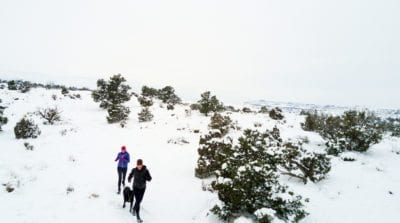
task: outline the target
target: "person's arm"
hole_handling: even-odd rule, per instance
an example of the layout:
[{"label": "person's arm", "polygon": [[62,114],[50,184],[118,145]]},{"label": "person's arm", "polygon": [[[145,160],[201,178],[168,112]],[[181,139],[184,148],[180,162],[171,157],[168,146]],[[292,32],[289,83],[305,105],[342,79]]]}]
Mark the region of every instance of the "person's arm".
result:
[{"label": "person's arm", "polygon": [[132,169],[128,177],[128,182],[130,183],[132,178],[134,174],[134,169]]},{"label": "person's arm", "polygon": [[120,157],[120,154],[118,153],[116,158],[115,161],[118,161]]},{"label": "person's arm", "polygon": [[131,162],[130,161],[130,156],[128,152],[127,154],[127,163]]},{"label": "person's arm", "polygon": [[147,181],[151,181],[152,179],[152,178],[148,169],[146,169],[146,179]]}]

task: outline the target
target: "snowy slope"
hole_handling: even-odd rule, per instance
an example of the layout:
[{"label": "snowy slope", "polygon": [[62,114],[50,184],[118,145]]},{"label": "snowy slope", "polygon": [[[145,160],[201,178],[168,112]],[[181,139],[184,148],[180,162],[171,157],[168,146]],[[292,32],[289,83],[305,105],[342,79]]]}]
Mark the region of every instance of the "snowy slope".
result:
[{"label": "snowy slope", "polygon": [[[134,97],[128,104],[131,109],[130,120],[126,128],[107,124],[105,117],[107,113],[91,100],[90,92],[79,92],[83,98],[75,100],[62,96],[59,90],[32,89],[27,95],[4,89],[0,91],[0,97],[6,106],[5,115],[9,118],[9,122],[0,134],[0,218],[2,222],[38,222],[42,223],[59,222],[135,222],[127,209],[122,209],[122,197],[116,194],[117,180],[115,157],[121,145],[126,145],[133,159],[142,158],[153,176],[153,181],[149,183],[142,206],[142,216],[146,223],[172,222],[177,223],[200,222],[220,223],[217,218],[208,214],[208,210],[218,201],[217,196],[201,189],[202,181],[194,177],[199,136],[206,132],[209,119],[195,112],[190,115],[185,114],[186,106],[179,106],[172,112],[156,103],[151,108],[155,118],[151,123],[138,123],[137,114],[141,109]],[[400,139],[387,137],[382,142],[364,154],[346,154],[358,159],[354,162],[344,162],[337,158],[333,160],[332,170],[326,179],[317,184],[309,183],[305,185],[294,179],[284,178],[283,180],[292,187],[294,191],[310,199],[305,208],[310,214],[302,223],[355,223],[398,222],[400,206],[400,154]],[[232,113],[231,118],[243,128],[254,128],[255,121],[263,124],[259,129],[272,128],[275,124],[279,127],[284,138],[295,138],[307,136],[310,140],[309,149],[323,150],[323,140],[316,134],[302,131],[299,124],[303,118],[295,113],[286,113],[286,122],[277,122],[262,114],[252,114]],[[58,106],[62,111],[63,122],[52,126],[43,125],[39,117],[33,116],[43,132],[37,139],[25,140],[16,140],[13,131],[16,122],[25,114],[47,106]],[[190,143],[181,145],[168,143],[169,139],[185,138]],[[9,194],[2,185],[9,183],[17,188]],[[34,151],[27,151],[23,145],[26,141],[35,146]],[[71,187],[75,190],[67,195],[67,187]],[[58,100],[51,99],[53,94],[58,96]],[[199,129],[201,133],[194,133],[193,129]],[[243,218],[236,222],[249,222]],[[92,194],[100,195],[96,199]]]}]

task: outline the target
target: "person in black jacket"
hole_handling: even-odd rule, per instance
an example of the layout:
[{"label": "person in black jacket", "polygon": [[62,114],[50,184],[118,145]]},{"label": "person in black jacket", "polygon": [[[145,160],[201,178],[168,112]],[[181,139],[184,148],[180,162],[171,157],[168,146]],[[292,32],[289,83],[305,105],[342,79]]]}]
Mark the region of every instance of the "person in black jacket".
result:
[{"label": "person in black jacket", "polygon": [[143,198],[146,188],[146,181],[150,181],[153,179],[152,178],[149,171],[145,165],[143,165],[143,160],[139,159],[138,158],[136,168],[133,168],[131,172],[128,177],[128,182],[131,182],[133,176],[134,180],[133,181],[133,188],[135,200],[134,211],[134,215],[135,213],[138,221],[139,222],[143,222],[140,217],[139,210],[140,212],[140,204]]}]

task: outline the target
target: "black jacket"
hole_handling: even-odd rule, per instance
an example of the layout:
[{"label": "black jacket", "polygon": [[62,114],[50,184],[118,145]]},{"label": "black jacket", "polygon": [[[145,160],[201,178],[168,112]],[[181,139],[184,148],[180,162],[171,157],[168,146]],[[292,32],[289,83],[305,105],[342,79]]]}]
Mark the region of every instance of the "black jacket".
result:
[{"label": "black jacket", "polygon": [[134,179],[133,184],[133,188],[144,189],[146,188],[146,181],[151,181],[152,179],[152,178],[146,166],[143,166],[141,170],[137,169],[138,168],[133,168],[131,172],[128,177],[128,182],[130,182],[133,176]]}]

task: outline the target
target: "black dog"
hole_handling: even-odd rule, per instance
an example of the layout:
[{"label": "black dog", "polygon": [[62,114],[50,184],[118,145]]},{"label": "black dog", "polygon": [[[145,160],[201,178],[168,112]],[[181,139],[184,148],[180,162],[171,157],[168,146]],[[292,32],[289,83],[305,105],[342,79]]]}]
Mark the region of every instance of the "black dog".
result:
[{"label": "black dog", "polygon": [[125,208],[125,204],[126,202],[130,202],[130,207],[129,211],[132,212],[133,212],[133,205],[134,195],[133,190],[130,189],[130,187],[125,187],[123,191],[123,208]]}]

